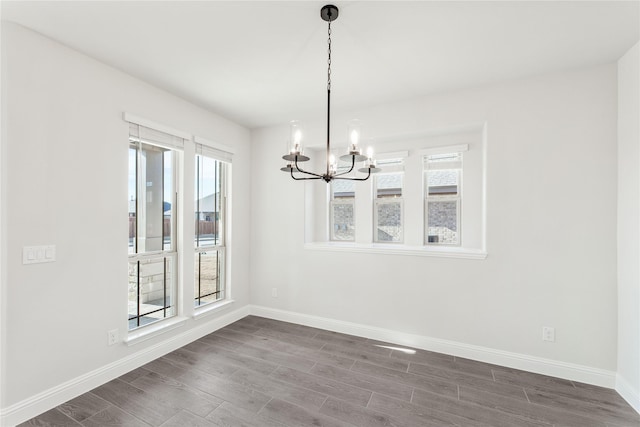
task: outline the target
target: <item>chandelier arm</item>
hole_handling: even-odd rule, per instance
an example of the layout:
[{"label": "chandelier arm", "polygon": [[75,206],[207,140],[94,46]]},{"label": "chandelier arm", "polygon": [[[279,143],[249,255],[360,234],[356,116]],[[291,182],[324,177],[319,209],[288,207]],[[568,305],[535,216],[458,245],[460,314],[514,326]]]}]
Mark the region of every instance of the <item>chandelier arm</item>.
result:
[{"label": "chandelier arm", "polygon": [[[311,172],[310,172],[300,169],[298,169],[297,172],[299,172],[303,174],[310,175],[317,178],[322,178],[325,176],[323,175],[318,174]],[[293,178],[293,174],[294,172],[292,169],[291,174]]]},{"label": "chandelier arm", "polygon": [[365,181],[370,178],[371,173],[372,172],[368,171],[367,176],[363,178],[349,177],[334,177],[334,179],[344,180],[361,181]]},{"label": "chandelier arm", "polygon": [[[312,172],[306,171],[302,169],[298,166],[297,157],[296,155],[295,163],[295,167],[296,171],[297,171],[304,174],[311,175],[318,178],[322,178],[323,176],[324,175],[317,174]],[[292,167],[291,173],[292,177],[294,177],[293,174],[294,171]]]},{"label": "chandelier arm", "polygon": [[322,176],[304,177],[295,177],[292,173],[291,177],[295,180],[316,180],[323,179],[323,177]]}]

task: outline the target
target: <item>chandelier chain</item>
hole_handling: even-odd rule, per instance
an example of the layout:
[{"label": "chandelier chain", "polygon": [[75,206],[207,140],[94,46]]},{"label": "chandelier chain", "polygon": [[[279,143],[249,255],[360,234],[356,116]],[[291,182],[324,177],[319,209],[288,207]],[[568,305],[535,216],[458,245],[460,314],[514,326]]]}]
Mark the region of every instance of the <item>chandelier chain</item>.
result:
[{"label": "chandelier chain", "polygon": [[327,90],[330,91],[331,89],[331,20],[329,20],[328,23],[328,59],[327,64],[328,62],[327,81]]}]

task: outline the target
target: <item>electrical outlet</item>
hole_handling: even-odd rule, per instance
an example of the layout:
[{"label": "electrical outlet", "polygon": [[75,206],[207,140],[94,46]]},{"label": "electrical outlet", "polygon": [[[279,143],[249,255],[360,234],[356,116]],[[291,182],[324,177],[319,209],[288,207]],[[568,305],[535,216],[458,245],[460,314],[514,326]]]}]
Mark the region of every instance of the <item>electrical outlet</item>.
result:
[{"label": "electrical outlet", "polygon": [[273,287],[275,288],[272,288],[272,296],[273,298],[277,298],[278,296],[278,292],[277,288]]},{"label": "electrical outlet", "polygon": [[555,342],[555,328],[551,327],[543,327],[542,330],[542,340],[544,341]]},{"label": "electrical outlet", "polygon": [[110,346],[116,344],[118,341],[118,330],[116,329],[112,330],[109,330],[108,333],[108,345]]}]

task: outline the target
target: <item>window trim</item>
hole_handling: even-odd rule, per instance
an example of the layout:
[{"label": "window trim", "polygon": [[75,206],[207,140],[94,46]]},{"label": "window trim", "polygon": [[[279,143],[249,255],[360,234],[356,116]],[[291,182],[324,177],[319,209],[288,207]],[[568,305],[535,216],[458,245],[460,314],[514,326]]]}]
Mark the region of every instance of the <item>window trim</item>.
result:
[{"label": "window trim", "polygon": [[[218,279],[223,297],[207,303],[201,304],[196,304],[201,297],[195,289],[199,277],[194,277],[194,293],[193,304],[194,316],[204,312],[208,311],[210,306],[215,305],[225,301],[230,300],[227,277],[227,269],[228,265],[227,260],[227,241],[228,227],[227,223],[228,213],[228,187],[230,178],[232,153],[226,153],[197,143],[194,155],[194,163],[198,163],[198,156],[219,162],[218,178],[220,179],[219,214],[219,223],[218,232],[219,236],[216,243],[210,246],[194,246],[194,256],[198,257],[201,252],[213,251],[217,251],[221,258],[218,263],[219,271],[217,271]],[[198,236],[198,230],[194,230],[194,237]],[[197,184],[193,193],[197,193]],[[193,210],[197,214],[201,211]],[[198,169],[196,166],[195,170],[197,174]],[[199,198],[199,193],[195,195]],[[229,160],[223,160],[222,157]]]},{"label": "window trim", "polygon": [[124,121],[133,124],[145,127],[153,130],[162,132],[186,140],[190,140],[192,135],[187,132],[173,128],[133,114],[124,111],[123,116]]},{"label": "window trim", "polygon": [[[172,274],[171,282],[167,287],[166,280],[164,284],[165,300],[163,308],[158,310],[165,310],[165,317],[144,325],[139,324],[139,319],[145,315],[140,315],[140,301],[136,301],[138,308],[134,317],[127,316],[127,335],[138,336],[137,330],[146,329],[156,330],[150,326],[165,322],[181,315],[181,307],[179,297],[180,284],[179,267],[180,257],[177,216],[178,206],[179,171],[181,164],[181,157],[184,144],[179,144],[180,137],[168,134],[169,137],[178,138],[173,145],[155,141],[144,140],[139,136],[142,128],[157,132],[163,132],[157,129],[147,128],[141,124],[130,122],[128,144],[129,148],[136,147],[136,233],[134,245],[135,253],[128,253],[128,265],[133,261],[148,260],[159,258],[171,258]],[[163,217],[163,232],[161,245],[162,249],[153,251],[139,252],[139,229],[140,194],[145,192],[145,180],[140,178],[141,149],[143,144],[163,149],[172,152],[172,165],[171,178],[173,182],[172,201],[172,213],[170,222],[171,238],[171,245],[169,249],[164,249],[164,214]],[[170,303],[169,307],[173,307],[172,314],[166,317],[166,296],[167,288],[170,289]],[[129,328],[129,321],[137,318],[137,327]],[[164,192],[164,155],[163,157],[162,191]],[[136,126],[137,135],[131,135],[133,126]],[[136,287],[139,296],[141,283],[137,282]]]},{"label": "window trim", "polygon": [[420,149],[415,151],[415,154],[423,157],[432,155],[453,153],[456,152],[465,152],[469,151],[469,144],[459,144],[457,145],[447,145],[428,148]]},{"label": "window trim", "polygon": [[[462,211],[463,193],[464,153],[468,148],[468,144],[464,146],[455,146],[448,150],[444,147],[439,148],[428,154],[422,154],[424,195],[423,198],[423,222],[424,226],[422,239],[424,246],[433,247],[462,247],[463,234],[462,225]],[[449,167],[443,167],[429,168],[427,158],[432,155],[443,154],[455,154],[460,154],[461,158],[459,162],[456,193],[455,195],[429,195],[428,171],[432,170],[451,170]],[[429,211],[428,206],[429,202],[447,202],[450,201],[456,201],[456,229],[458,234],[456,243],[439,243],[428,242],[429,216]],[[456,148],[463,148],[465,151],[455,151]],[[444,162],[450,164],[453,162]]]},{"label": "window trim", "polygon": [[188,318],[183,316],[176,315],[170,318],[165,319],[129,331],[123,341],[128,347],[148,340],[162,334],[178,328],[182,326],[187,322]]},{"label": "window trim", "polygon": [[362,253],[413,256],[465,259],[478,260],[482,260],[487,258],[488,254],[485,250],[445,246],[412,246],[400,244],[387,243],[389,244],[378,243],[364,244],[360,243],[338,242],[313,242],[304,244],[304,249],[308,250],[340,252]]}]

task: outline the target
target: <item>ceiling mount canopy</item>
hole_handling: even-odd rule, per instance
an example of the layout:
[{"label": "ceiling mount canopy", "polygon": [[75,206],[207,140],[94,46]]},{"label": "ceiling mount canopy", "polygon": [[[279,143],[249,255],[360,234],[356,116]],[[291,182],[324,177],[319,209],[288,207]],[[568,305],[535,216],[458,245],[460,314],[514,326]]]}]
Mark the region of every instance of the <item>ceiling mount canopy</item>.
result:
[{"label": "ceiling mount canopy", "polygon": [[339,15],[339,11],[337,7],[333,5],[326,5],[321,8],[321,16],[324,21],[331,22],[337,19],[338,15]]},{"label": "ceiling mount canopy", "polygon": [[[359,144],[361,133],[360,121],[354,120],[350,122],[348,132],[348,152],[339,158],[351,166],[344,170],[338,171],[338,164],[335,158],[331,153],[330,138],[330,111],[331,89],[331,23],[337,19],[339,14],[338,8],[333,5],[326,5],[321,8],[320,14],[322,19],[328,23],[327,98],[327,130],[326,153],[326,171],[322,173],[316,173],[304,170],[298,164],[311,159],[303,153],[302,140],[303,136],[301,123],[297,121],[291,121],[291,128],[288,151],[282,158],[289,163],[280,170],[290,174],[294,180],[317,180],[321,179],[328,183],[335,179],[362,181],[367,180],[372,174],[380,171],[375,162],[371,148],[369,148],[366,156],[362,154]],[[367,175],[355,176],[348,176],[355,168],[357,162],[364,162],[364,166],[356,170]]]}]

